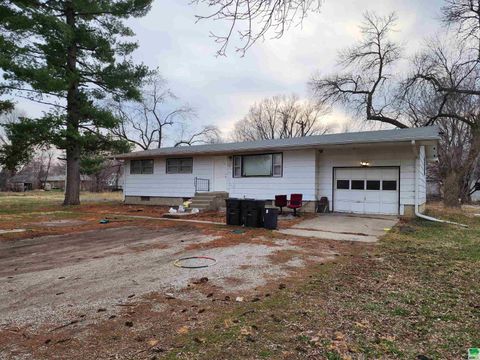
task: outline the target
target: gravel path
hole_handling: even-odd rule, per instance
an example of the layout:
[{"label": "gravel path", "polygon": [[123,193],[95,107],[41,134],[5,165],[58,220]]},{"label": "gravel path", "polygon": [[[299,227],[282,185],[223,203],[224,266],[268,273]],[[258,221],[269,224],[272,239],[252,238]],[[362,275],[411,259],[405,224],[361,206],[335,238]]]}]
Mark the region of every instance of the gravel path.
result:
[{"label": "gravel path", "polygon": [[[272,264],[269,256],[278,251],[299,249],[285,240],[276,241],[275,246],[251,243],[240,243],[233,246],[213,248],[205,251],[185,251],[186,245],[213,241],[215,237],[203,235],[198,229],[188,228],[182,231],[178,228],[148,229],[137,227],[116,228],[57,236],[51,236],[0,243],[0,327],[27,326],[34,328],[46,323],[61,324],[78,318],[87,313],[96,313],[98,309],[119,309],[118,304],[134,301],[142,295],[154,292],[172,293],[176,296],[183,296],[180,292],[190,284],[192,280],[205,276],[209,278],[209,284],[233,291],[241,292],[264,285],[273,277],[280,277],[287,274],[289,267],[302,264]],[[202,269],[185,269],[172,266],[176,257],[204,255],[216,258],[217,262],[214,266]]]}]

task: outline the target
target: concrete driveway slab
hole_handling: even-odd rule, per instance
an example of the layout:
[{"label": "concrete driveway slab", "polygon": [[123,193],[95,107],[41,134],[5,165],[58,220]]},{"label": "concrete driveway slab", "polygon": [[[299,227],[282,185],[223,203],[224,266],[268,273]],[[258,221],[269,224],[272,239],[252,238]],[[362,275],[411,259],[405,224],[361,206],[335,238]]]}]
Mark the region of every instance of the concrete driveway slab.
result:
[{"label": "concrete driveway slab", "polygon": [[378,241],[379,237],[383,235],[398,222],[398,218],[393,216],[367,216],[348,214],[324,214],[311,219],[305,220],[289,229],[280,230],[280,232],[285,234],[333,240],[346,241],[353,241],[373,243]]}]

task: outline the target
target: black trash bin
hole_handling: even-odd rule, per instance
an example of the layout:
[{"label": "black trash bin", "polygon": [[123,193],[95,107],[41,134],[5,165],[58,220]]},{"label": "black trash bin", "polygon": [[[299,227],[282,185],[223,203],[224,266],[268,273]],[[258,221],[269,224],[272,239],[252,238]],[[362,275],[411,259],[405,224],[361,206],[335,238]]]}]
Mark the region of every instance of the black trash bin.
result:
[{"label": "black trash bin", "polygon": [[[247,225],[247,217],[250,218],[251,216],[252,211],[256,210],[256,204],[254,199],[241,199],[240,202],[240,219],[241,225],[247,226],[251,226],[253,225]],[[252,224],[253,223],[251,219],[248,222],[248,224]]]},{"label": "black trash bin", "polygon": [[255,202],[257,211],[258,213],[258,227],[263,227],[264,225],[264,212],[266,201],[264,200],[256,200]]},{"label": "black trash bin", "polygon": [[242,225],[241,218],[241,208],[240,210],[241,200],[239,199],[233,198],[229,198],[227,199],[226,200],[226,221],[227,225],[235,225],[237,226]]},{"label": "black trash bin", "polygon": [[258,211],[256,208],[248,208],[246,211],[244,219],[245,220],[244,225],[247,227],[259,227],[259,223],[258,218],[259,218]]},{"label": "black trash bin", "polygon": [[265,206],[264,209],[263,216],[264,222],[264,226],[266,229],[270,229],[272,230],[277,229],[278,218],[279,210],[277,207],[271,206]]}]

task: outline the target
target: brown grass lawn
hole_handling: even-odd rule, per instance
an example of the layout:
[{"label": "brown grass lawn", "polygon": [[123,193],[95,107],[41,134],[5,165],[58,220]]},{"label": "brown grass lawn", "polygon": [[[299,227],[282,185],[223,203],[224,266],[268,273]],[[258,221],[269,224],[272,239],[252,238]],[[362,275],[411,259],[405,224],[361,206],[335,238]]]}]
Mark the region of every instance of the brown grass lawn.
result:
[{"label": "brown grass lawn", "polygon": [[480,218],[457,211],[446,211],[437,206],[430,213],[469,224],[468,229],[417,220],[402,224],[394,229],[373,249],[357,256],[341,257],[337,262],[315,267],[311,275],[293,287],[285,289],[266,301],[246,304],[243,308],[223,314],[206,329],[179,338],[179,349],[172,350],[167,357],[173,359],[224,359],[228,358],[315,359],[466,359],[468,347],[480,347]]}]

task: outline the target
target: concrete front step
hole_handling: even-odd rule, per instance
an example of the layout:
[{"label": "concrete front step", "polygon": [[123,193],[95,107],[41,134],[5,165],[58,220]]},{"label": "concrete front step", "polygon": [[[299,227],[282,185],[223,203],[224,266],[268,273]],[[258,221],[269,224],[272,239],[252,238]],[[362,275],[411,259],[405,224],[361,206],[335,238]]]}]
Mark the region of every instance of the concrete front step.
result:
[{"label": "concrete front step", "polygon": [[210,205],[211,203],[211,201],[203,201],[198,200],[194,201],[191,201],[193,202],[189,205],[193,207],[196,206],[201,206]]},{"label": "concrete front step", "polygon": [[218,198],[219,197],[213,196],[203,196],[199,197],[195,196],[197,197],[192,198],[192,201],[211,201]]},{"label": "concrete front step", "polygon": [[191,206],[189,207],[193,209],[195,208],[201,210],[214,210],[209,206],[211,205],[197,205],[195,206]]},{"label": "concrete front step", "polygon": [[207,192],[203,193],[196,193],[192,199],[192,203],[190,205],[191,208],[195,208],[203,210],[215,210],[224,205],[224,200],[228,197],[228,193],[224,192]]},{"label": "concrete front step", "polygon": [[220,192],[199,192],[195,193],[195,197],[199,196],[203,196],[207,195],[207,196],[211,195],[216,196],[224,196],[228,197],[228,193],[226,192],[222,192],[218,191]]}]

